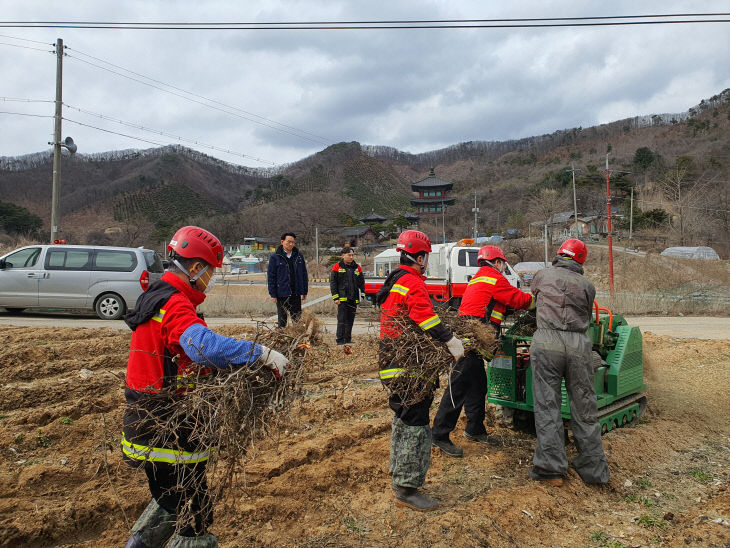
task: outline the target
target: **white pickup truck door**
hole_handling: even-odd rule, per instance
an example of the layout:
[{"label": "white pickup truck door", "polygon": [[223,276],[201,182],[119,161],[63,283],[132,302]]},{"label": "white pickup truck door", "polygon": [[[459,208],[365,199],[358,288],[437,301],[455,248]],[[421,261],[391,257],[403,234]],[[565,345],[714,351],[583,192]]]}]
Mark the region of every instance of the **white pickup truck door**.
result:
[{"label": "white pickup truck door", "polygon": [[0,270],[0,306],[15,308],[22,308],[38,306],[39,281],[45,273],[41,268],[42,263],[40,256],[42,251],[42,247],[32,247],[19,250],[5,257],[6,265],[4,269]]}]

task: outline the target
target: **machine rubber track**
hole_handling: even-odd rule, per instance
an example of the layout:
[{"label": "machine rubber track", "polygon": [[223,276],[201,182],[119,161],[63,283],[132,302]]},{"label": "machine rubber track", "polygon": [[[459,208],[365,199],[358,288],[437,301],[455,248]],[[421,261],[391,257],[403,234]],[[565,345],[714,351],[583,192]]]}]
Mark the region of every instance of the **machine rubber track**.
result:
[{"label": "machine rubber track", "polygon": [[639,419],[644,415],[647,404],[647,399],[645,393],[636,393],[621,399],[604,407],[598,409],[598,420],[601,425],[601,433],[604,434],[613,429],[633,423]]}]

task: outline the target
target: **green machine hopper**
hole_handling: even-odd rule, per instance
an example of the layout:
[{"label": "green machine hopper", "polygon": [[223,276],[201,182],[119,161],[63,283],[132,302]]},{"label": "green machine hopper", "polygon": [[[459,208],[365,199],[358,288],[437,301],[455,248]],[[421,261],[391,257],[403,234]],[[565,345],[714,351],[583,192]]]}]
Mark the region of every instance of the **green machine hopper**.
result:
[{"label": "green machine hopper", "polygon": [[[634,421],[642,416],[646,408],[645,385],[643,381],[643,359],[642,336],[640,328],[629,326],[623,317],[595,304],[595,316],[587,333],[592,342],[593,349],[594,386],[597,399],[598,415],[602,433]],[[515,421],[533,421],[533,398],[530,347],[535,327],[534,312],[525,314],[510,327],[506,327],[501,336],[501,349],[488,365],[488,402],[515,410]],[[561,413],[568,426],[571,418],[567,392],[563,380]]]}]

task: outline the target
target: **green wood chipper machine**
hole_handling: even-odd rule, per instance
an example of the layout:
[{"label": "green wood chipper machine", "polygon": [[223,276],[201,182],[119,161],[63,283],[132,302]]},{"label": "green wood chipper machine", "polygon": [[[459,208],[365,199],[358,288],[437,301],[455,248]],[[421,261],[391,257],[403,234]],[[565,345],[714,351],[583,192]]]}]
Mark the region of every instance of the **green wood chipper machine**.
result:
[{"label": "green wood chipper machine", "polygon": [[[647,399],[644,393],[642,335],[639,328],[629,326],[624,318],[594,303],[595,313],[587,333],[592,342],[593,350],[594,387],[597,398],[598,416],[602,433],[638,420],[645,412]],[[504,327],[500,339],[501,347],[487,367],[488,381],[488,401],[493,404],[513,409],[515,425],[534,424],[533,407],[532,373],[530,355],[531,336],[535,329],[535,312],[523,314],[512,326]],[[563,380],[561,414],[569,428],[570,410],[567,393]]]}]

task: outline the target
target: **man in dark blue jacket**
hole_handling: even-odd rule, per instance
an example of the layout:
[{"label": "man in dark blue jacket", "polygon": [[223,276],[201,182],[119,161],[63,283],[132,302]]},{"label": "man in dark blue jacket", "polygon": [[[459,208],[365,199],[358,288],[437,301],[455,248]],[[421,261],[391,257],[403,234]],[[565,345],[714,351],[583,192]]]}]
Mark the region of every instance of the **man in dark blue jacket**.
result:
[{"label": "man in dark blue jacket", "polygon": [[306,299],[308,291],[308,279],[306,262],[295,245],[296,234],[289,232],[282,234],[281,244],[270,258],[268,266],[267,276],[269,293],[273,301],[277,303],[278,322],[280,327],[285,327],[287,323],[287,313],[291,314],[292,321],[296,322],[301,314],[301,301]]}]

